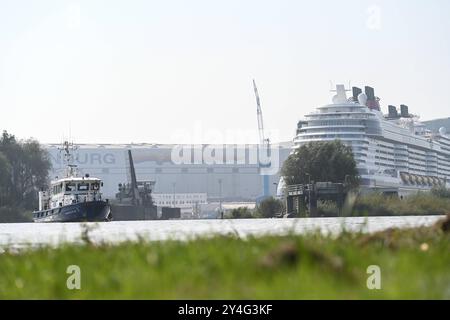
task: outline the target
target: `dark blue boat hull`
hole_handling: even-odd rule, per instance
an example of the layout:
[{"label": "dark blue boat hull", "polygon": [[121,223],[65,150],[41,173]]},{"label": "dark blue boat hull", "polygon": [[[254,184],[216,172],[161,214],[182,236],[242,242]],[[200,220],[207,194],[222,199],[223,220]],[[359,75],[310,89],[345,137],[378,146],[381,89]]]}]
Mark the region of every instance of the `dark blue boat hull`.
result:
[{"label": "dark blue boat hull", "polygon": [[93,201],[91,202],[83,202],[52,209],[49,210],[37,211],[33,213],[33,218],[34,222],[92,222],[109,221],[112,219],[111,212],[111,208],[108,202],[104,201]]}]

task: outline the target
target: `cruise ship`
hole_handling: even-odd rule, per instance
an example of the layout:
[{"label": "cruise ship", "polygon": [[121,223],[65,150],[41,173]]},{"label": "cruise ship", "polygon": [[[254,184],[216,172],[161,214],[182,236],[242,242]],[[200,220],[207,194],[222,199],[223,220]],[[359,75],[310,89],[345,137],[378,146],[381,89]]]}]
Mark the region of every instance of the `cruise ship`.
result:
[{"label": "cruise ship", "polygon": [[375,90],[367,85],[363,90],[357,87],[347,90],[344,85],[337,85],[331,104],[318,107],[316,111],[306,115],[304,119],[298,122],[297,133],[294,139],[294,149],[303,144],[315,141],[331,141],[338,139],[352,148],[360,177],[362,190],[377,190],[384,193],[397,194],[401,196],[429,190],[434,187],[445,187],[450,188],[450,137],[443,126],[436,132],[429,131],[419,120],[418,116],[410,114],[408,106],[402,104],[399,109],[395,106],[389,105],[387,115],[381,111],[379,98],[375,96]]}]

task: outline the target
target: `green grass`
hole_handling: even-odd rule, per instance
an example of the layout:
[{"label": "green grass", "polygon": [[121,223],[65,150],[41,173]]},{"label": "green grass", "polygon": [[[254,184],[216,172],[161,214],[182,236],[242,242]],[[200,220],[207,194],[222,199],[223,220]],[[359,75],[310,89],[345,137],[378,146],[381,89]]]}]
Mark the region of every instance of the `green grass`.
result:
[{"label": "green grass", "polygon": [[[124,243],[119,245],[69,245],[54,249],[49,248],[29,249],[19,253],[7,252],[0,254],[0,299],[86,299],[244,299],[390,299],[397,298],[408,299],[427,298],[450,299],[450,246],[449,221],[432,227],[404,230],[390,230],[370,235],[344,232],[336,238],[313,234],[301,236],[269,236],[244,240],[231,236],[220,236],[209,239],[198,239],[186,242],[177,241]],[[78,265],[81,269],[81,290],[68,290],[66,286],[66,268],[70,265]],[[381,269],[381,290],[368,290],[366,286],[367,275],[366,270],[369,265],[378,265]]]},{"label": "green grass", "polygon": [[440,197],[431,193],[419,193],[400,199],[397,197],[384,196],[379,194],[372,194],[359,197],[355,203],[352,211],[352,215],[361,216],[380,216],[425,215],[440,215],[450,212],[450,198]]}]

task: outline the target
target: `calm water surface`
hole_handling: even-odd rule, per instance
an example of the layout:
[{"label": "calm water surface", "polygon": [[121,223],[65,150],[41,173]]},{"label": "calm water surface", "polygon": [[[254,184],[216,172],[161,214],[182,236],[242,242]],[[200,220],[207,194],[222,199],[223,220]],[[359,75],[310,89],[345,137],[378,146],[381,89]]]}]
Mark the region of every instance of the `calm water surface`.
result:
[{"label": "calm water surface", "polygon": [[334,234],[339,233],[344,228],[349,231],[375,232],[393,227],[401,228],[431,225],[443,217],[439,216],[417,216],[412,217],[328,218],[282,219],[219,220],[183,220],[161,221],[138,221],[95,223],[82,224],[78,223],[52,223],[46,224],[42,223],[0,224],[0,249],[6,247],[15,247],[48,245],[55,246],[64,242],[75,243],[81,242],[81,236],[86,226],[90,228],[89,236],[91,240],[97,243],[103,242],[112,243],[143,238],[150,240],[165,240],[169,239],[186,240],[201,236],[209,236],[219,234],[236,234],[244,238],[250,235],[256,235],[273,234],[280,235],[292,232],[299,234],[315,231]]}]

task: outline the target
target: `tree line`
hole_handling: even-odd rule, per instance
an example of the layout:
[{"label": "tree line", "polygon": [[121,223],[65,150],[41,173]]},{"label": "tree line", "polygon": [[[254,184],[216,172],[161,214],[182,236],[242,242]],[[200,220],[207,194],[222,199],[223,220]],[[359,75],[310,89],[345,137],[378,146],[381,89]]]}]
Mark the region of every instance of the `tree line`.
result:
[{"label": "tree line", "polygon": [[31,211],[37,207],[38,198],[37,200],[38,191],[48,187],[48,173],[51,167],[48,153],[41,146],[35,139],[19,140],[13,135],[4,130],[0,138],[0,221],[20,221],[24,220],[23,213]]}]

